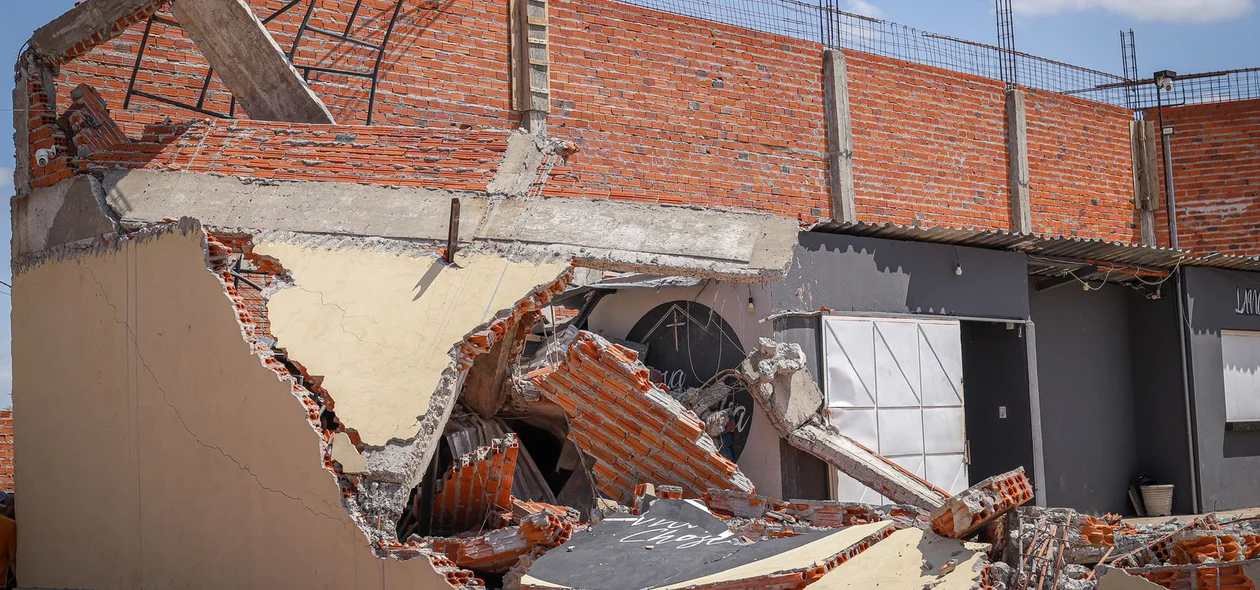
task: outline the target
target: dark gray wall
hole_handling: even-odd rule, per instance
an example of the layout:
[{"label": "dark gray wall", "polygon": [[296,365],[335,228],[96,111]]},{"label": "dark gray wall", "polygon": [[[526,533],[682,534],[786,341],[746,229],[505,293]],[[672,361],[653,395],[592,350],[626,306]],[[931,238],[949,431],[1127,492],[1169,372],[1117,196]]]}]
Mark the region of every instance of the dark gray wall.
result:
[{"label": "dark gray wall", "polygon": [[1042,425],[1046,499],[1050,506],[1067,507],[1090,513],[1115,512],[1132,515],[1127,489],[1138,468],[1127,306],[1127,289],[1109,285],[1098,291],[1084,292],[1079,286],[1067,285],[1031,294],[1032,319],[1036,327],[1036,350]]},{"label": "dark gray wall", "polygon": [[1135,291],[1128,291],[1128,317],[1131,360],[1131,373],[1135,402],[1134,414],[1136,427],[1138,469],[1149,474],[1159,483],[1175,484],[1173,510],[1181,515],[1195,513],[1192,500],[1190,443],[1187,432],[1186,408],[1174,282],[1167,282],[1162,291],[1163,299],[1152,300]]},{"label": "dark gray wall", "polygon": [[[824,307],[837,312],[905,313],[1011,319],[1027,319],[1029,312],[1027,297],[1027,260],[1024,254],[970,248],[809,232],[803,232],[787,280],[772,284],[773,311],[819,311]],[[959,262],[964,270],[960,277],[954,273]]]},{"label": "dark gray wall", "polygon": [[1189,268],[1185,270],[1188,299],[1188,313],[1191,330],[1190,348],[1199,455],[1201,495],[1204,510],[1223,510],[1260,505],[1260,432],[1227,432],[1225,426],[1224,375],[1221,335],[1221,329],[1260,331],[1260,316],[1248,316],[1235,313],[1237,288],[1260,288],[1260,273],[1244,273],[1201,268]]},{"label": "dark gray wall", "polygon": [[[780,439],[780,462],[782,482],[782,495],[784,499],[813,499],[824,500],[830,498],[829,468],[826,463],[789,445],[785,440]],[[776,341],[801,345],[807,360],[807,368],[818,386],[823,389],[822,377],[824,373],[820,365],[822,354],[820,333],[821,327],[821,318],[817,316],[803,317],[784,317],[773,320],[774,337]]]},{"label": "dark gray wall", "polygon": [[[1025,326],[1021,324],[1010,325],[1002,323],[962,322],[962,353],[965,382],[965,414],[967,435],[971,444],[970,483],[974,485],[986,478],[1022,467],[1031,478],[1035,472],[1031,410],[1028,392],[1029,383]],[[1006,414],[1003,418],[1000,409],[1005,408]]]}]

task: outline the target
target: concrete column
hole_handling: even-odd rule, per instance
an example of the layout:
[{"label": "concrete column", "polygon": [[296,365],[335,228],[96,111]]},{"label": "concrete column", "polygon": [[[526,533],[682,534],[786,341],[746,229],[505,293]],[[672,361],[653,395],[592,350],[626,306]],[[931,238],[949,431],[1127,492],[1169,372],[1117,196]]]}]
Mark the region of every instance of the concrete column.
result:
[{"label": "concrete column", "polygon": [[1132,165],[1134,178],[1134,202],[1138,215],[1141,243],[1145,245],[1156,246],[1157,242],[1155,230],[1155,214],[1160,202],[1160,192],[1157,177],[1159,170],[1157,151],[1155,146],[1156,134],[1154,123],[1138,120],[1131,124]]},{"label": "concrete column", "polygon": [[30,74],[25,71],[20,60],[15,82],[12,101],[13,109],[13,121],[15,152],[15,162],[13,178],[13,187],[16,195],[23,195],[30,191],[30,157],[29,134],[29,95],[28,91]]},{"label": "concrete column", "polygon": [[324,103],[315,95],[244,0],[180,0],[172,3],[171,10],[183,29],[252,119],[298,123],[334,124],[334,120]]},{"label": "concrete column", "polygon": [[836,221],[852,223],[857,221],[854,207],[853,142],[850,112],[850,103],[845,56],[841,50],[827,50],[824,54],[824,85],[828,140],[829,172],[829,188],[832,204],[832,216]]},{"label": "concrete column", "polygon": [[1044,449],[1037,360],[1035,326],[1033,322],[1029,321],[1024,325],[1028,378],[1028,386],[1031,434],[1033,451],[1032,477],[1034,485],[1034,501],[1037,506],[1047,507],[1047,498],[1045,480]]},{"label": "concrete column", "polygon": [[1008,164],[1012,218],[1012,231],[1016,233],[1032,233],[1030,193],[1030,179],[1027,140],[1027,126],[1024,90],[1017,88],[1009,88],[1006,95],[1006,108],[1008,128],[1007,138]]},{"label": "concrete column", "polygon": [[543,131],[550,108],[548,28],[547,0],[511,0],[510,8],[512,53],[512,86],[513,106],[522,116],[522,126],[530,131]]}]

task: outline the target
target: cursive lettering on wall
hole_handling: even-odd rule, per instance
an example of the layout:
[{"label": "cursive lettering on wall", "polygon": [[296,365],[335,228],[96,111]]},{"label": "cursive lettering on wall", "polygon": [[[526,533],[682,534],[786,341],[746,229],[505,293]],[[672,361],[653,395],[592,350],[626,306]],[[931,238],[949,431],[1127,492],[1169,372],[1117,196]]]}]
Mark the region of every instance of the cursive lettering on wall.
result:
[{"label": "cursive lettering on wall", "polygon": [[1235,313],[1241,315],[1247,315],[1260,316],[1260,289],[1246,289],[1239,287],[1237,289]]}]

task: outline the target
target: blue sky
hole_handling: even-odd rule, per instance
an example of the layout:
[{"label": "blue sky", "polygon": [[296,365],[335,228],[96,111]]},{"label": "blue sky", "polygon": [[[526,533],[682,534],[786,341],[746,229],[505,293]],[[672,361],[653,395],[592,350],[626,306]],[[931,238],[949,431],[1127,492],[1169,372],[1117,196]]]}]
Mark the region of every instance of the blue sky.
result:
[{"label": "blue sky", "polygon": [[[1118,31],[1132,29],[1136,32],[1139,71],[1145,74],[1164,68],[1186,73],[1260,66],[1260,0],[1016,0],[1016,47],[1021,51],[1118,74],[1122,71]],[[994,0],[844,0],[845,9],[956,37],[995,44]],[[74,0],[43,0],[36,2],[9,1],[4,20],[0,21],[0,52],[11,65],[33,30],[74,6]],[[12,76],[5,75],[0,93],[0,138],[0,194],[12,195],[13,146],[11,142]],[[0,285],[0,407],[10,404],[12,386],[10,320],[10,299],[7,289]],[[9,259],[10,225],[6,206],[0,230],[0,258]],[[9,265],[3,265],[0,280],[11,284]]]}]

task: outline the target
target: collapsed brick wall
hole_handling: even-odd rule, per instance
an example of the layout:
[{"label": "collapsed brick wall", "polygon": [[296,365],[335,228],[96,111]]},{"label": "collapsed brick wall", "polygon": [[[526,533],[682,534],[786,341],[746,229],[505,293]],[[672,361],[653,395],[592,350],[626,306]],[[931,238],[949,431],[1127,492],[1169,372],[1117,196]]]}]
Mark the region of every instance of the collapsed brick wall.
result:
[{"label": "collapsed brick wall", "polygon": [[0,410],[0,491],[15,491],[14,474],[14,449],[13,416],[12,410]]},{"label": "collapsed brick wall", "polygon": [[1123,108],[1048,92],[1027,91],[1025,104],[1026,110],[1033,233],[1132,243],[1140,240],[1135,214],[1130,129],[1133,113]]},{"label": "collapsed brick wall", "polygon": [[[507,3],[495,0],[405,2],[390,38],[378,81],[374,123],[423,127],[466,126],[504,126],[513,119],[508,86],[510,66],[507,34]],[[145,21],[130,25],[120,36],[90,49],[61,67],[60,95],[84,82],[98,89],[113,110],[121,112],[132,70],[137,70],[135,89],[189,104],[197,104],[209,65],[180,28],[157,23],[151,28],[141,66],[136,69],[136,57],[144,36]],[[309,77],[311,88],[321,97],[339,123],[366,123],[370,79],[313,71]],[[294,59],[295,64],[352,71],[371,72],[377,52],[350,42],[336,40],[308,31],[303,35]],[[395,4],[390,0],[363,0],[348,37],[376,45],[382,41]],[[133,96],[130,109],[117,115],[125,131],[135,136],[144,124],[160,121],[167,116],[192,117],[200,115],[146,98]],[[355,5],[355,0],[317,0],[308,25],[343,34]],[[288,52],[305,15],[306,3],[301,2],[266,25],[280,47]],[[231,95],[216,77],[211,82],[203,109],[228,114]],[[266,18],[289,2],[285,0],[246,0],[259,18]],[[174,20],[168,9],[157,12],[160,18]],[[247,116],[237,108],[238,119]]]},{"label": "collapsed brick wall", "polygon": [[1002,229],[1010,228],[1011,219],[1005,138],[1005,97],[1002,82],[850,51],[846,53],[853,133],[856,210],[859,220],[912,225]]},{"label": "collapsed brick wall", "polygon": [[826,185],[826,133],[822,89],[822,47],[817,44],[609,1],[552,0],[549,4],[553,112],[547,124],[557,136],[575,141],[581,152],[565,167],[554,171],[544,194],[550,196],[586,196],[655,203],[763,210],[786,216],[816,220],[830,214]]},{"label": "collapsed brick wall", "polygon": [[[579,153],[549,171],[543,196],[589,197],[715,208],[760,210],[810,222],[830,217],[821,45],[607,0],[551,0],[548,26],[552,104],[549,127],[556,136],[575,141]],[[1011,229],[1007,166],[1005,99],[1001,82],[852,51],[846,52],[854,136],[856,209],[861,221],[1003,230]],[[407,5],[394,29],[378,89],[375,124],[449,130],[449,126],[507,129],[516,123],[510,108],[510,52],[506,3],[490,0],[448,1]],[[1047,93],[1029,93],[1028,114],[1035,232],[1134,242],[1127,116],[1125,110]],[[141,22],[60,67],[61,96],[83,82],[97,89],[124,132],[136,138],[166,117],[200,117],[192,112],[138,97],[121,108],[146,24]],[[192,103],[200,96],[207,64],[179,28],[154,23],[136,81],[137,89]],[[347,170],[344,160],[296,157],[287,150],[272,161],[263,153],[258,168],[286,171],[269,177],[302,180],[326,179],[326,172],[380,184],[407,184],[409,173],[390,170],[383,163],[410,165],[405,146],[387,143],[389,150],[371,154],[383,167]],[[367,80],[313,72],[312,86],[343,124],[365,122]],[[299,45],[296,64],[356,69],[370,66],[370,50],[308,32]],[[375,42],[383,37],[392,5],[389,0],[367,0],[356,17],[351,36]],[[351,0],[319,0],[310,24],[342,32],[354,4]],[[215,156],[234,164],[216,172],[245,176],[255,168],[240,163],[275,145],[262,141]],[[267,25],[281,47],[289,48],[305,10],[301,4]],[[230,95],[214,80],[204,108],[226,113]],[[282,4],[281,0],[249,0],[258,15],[267,16]],[[127,156],[101,164],[135,165]]]},{"label": "collapsed brick wall", "polygon": [[[1174,126],[1175,134],[1172,138],[1173,169],[1180,247],[1201,254],[1220,251],[1231,255],[1260,256],[1260,242],[1257,238],[1257,230],[1260,226],[1260,100],[1251,100],[1167,108],[1163,109],[1165,124]],[[1167,208],[1161,206],[1157,213],[1156,231],[1160,245],[1168,246]],[[1159,162],[1159,202],[1164,203],[1165,191],[1162,147],[1157,147]],[[1158,123],[1158,113],[1153,110],[1145,112],[1146,120]]]}]

